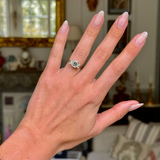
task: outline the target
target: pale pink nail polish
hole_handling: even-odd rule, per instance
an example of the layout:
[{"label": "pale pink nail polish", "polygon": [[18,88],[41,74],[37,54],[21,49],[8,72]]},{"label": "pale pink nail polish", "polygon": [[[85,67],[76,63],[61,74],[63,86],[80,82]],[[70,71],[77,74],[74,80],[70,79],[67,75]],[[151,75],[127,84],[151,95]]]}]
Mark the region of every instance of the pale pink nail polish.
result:
[{"label": "pale pink nail polish", "polygon": [[144,103],[139,103],[141,104],[132,105],[129,109],[129,111],[132,111],[137,109],[144,105]]},{"label": "pale pink nail polish", "polygon": [[128,12],[124,12],[119,18],[117,21],[117,24],[118,28],[123,29],[125,27],[128,20]]},{"label": "pale pink nail polish", "polygon": [[148,36],[148,33],[146,31],[142,33],[136,38],[135,43],[135,45],[140,46],[143,44]]},{"label": "pale pink nail polish", "polygon": [[104,11],[100,11],[97,15],[94,21],[93,20],[93,24],[95,27],[99,27],[102,22],[104,15]]},{"label": "pale pink nail polish", "polygon": [[68,25],[68,21],[66,21],[68,20],[64,21],[63,25],[61,27],[61,33],[64,33],[62,34],[66,33]]}]

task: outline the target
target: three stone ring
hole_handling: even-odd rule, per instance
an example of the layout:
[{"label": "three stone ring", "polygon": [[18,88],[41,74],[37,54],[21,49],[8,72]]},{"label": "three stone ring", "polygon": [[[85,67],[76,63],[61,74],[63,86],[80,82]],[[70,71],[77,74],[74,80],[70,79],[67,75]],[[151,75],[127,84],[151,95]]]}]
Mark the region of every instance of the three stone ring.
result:
[{"label": "three stone ring", "polygon": [[74,68],[78,68],[76,69],[81,68],[82,68],[82,67],[79,62],[75,60],[69,59],[68,61],[70,65]]}]

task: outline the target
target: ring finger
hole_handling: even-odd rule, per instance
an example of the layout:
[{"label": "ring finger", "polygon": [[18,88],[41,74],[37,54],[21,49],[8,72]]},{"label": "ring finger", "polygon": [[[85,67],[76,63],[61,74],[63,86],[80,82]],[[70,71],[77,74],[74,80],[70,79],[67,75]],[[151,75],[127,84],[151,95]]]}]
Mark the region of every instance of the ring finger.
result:
[{"label": "ring finger", "polygon": [[[92,46],[100,30],[104,20],[104,13],[105,12],[101,11],[96,15],[94,16],[92,20],[88,26],[81,39],[77,46],[73,52],[69,60],[69,61],[74,60],[76,60],[80,65],[81,66],[83,65],[90,52]],[[69,76],[73,76],[77,74],[80,70],[79,68],[75,68],[70,65],[72,64],[67,63],[67,65],[65,67],[65,73],[66,71],[68,75],[69,73]]]}]

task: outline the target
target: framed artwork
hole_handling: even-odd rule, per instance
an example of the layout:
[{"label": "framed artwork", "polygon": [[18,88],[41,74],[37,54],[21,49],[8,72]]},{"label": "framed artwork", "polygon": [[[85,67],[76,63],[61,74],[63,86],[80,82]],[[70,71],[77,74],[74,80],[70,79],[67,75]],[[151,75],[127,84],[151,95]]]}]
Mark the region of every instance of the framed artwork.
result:
[{"label": "framed artwork", "polygon": [[[122,37],[115,48],[113,52],[114,53],[118,54],[123,50],[130,40],[130,33],[131,27],[131,23],[129,20],[128,25]],[[110,20],[109,22],[108,20],[108,32],[109,30],[115,21],[114,20]]]},{"label": "framed artwork", "polygon": [[131,12],[131,0],[108,0],[108,14],[121,14],[126,11],[130,14]]}]

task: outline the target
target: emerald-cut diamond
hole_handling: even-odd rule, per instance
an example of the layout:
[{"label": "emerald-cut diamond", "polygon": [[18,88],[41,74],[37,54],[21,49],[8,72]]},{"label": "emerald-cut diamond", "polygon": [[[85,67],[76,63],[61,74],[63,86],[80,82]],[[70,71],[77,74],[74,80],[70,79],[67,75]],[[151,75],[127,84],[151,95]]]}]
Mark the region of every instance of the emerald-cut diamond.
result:
[{"label": "emerald-cut diamond", "polygon": [[79,62],[75,60],[70,60],[69,65],[70,63],[72,67],[75,68],[79,68],[80,66]]}]

